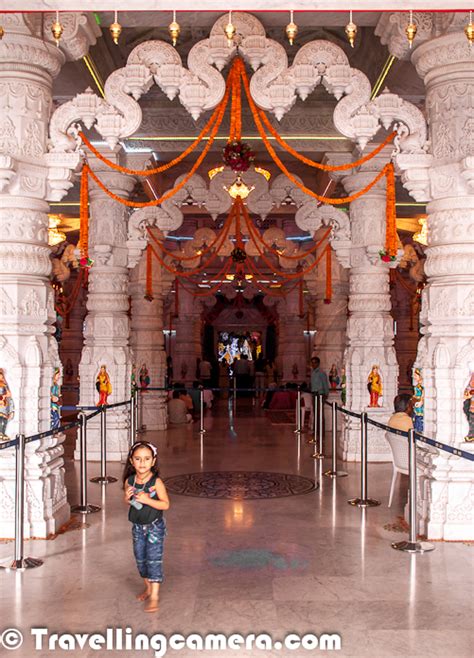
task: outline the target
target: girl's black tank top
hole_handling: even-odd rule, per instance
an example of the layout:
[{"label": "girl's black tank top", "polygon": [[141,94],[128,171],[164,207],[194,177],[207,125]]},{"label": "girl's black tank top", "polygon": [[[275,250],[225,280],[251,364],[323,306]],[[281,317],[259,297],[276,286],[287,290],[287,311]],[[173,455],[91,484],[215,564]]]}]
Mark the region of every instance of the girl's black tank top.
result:
[{"label": "girl's black tank top", "polygon": [[[130,522],[142,525],[147,525],[163,518],[163,510],[158,510],[148,505],[143,504],[143,507],[139,510],[130,504],[128,518]],[[143,485],[135,482],[135,476],[131,475],[128,479],[128,484],[136,489],[136,491],[144,491],[149,494],[152,487],[155,486],[156,480],[156,476],[154,476]],[[154,499],[158,501],[158,497],[155,494]]]}]

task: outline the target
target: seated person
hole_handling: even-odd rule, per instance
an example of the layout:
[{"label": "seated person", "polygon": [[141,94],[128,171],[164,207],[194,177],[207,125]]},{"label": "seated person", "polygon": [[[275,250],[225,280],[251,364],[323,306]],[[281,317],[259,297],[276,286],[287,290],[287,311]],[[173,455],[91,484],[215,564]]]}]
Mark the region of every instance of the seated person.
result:
[{"label": "seated person", "polygon": [[178,391],[180,399],[181,399],[185,402],[188,413],[193,413],[194,408],[193,401],[186,389],[183,389]]},{"label": "seated person", "polygon": [[413,404],[412,396],[408,394],[399,394],[394,399],[394,409],[395,411],[389,419],[387,423],[389,427],[403,431],[408,431],[413,428],[412,414]]},{"label": "seated person", "polygon": [[197,380],[193,382],[192,388],[188,390],[188,394],[192,400],[193,404],[194,411],[199,414],[200,408],[200,395],[201,395],[199,387],[201,383]]},{"label": "seated person", "polygon": [[208,388],[203,390],[204,406],[206,408],[210,409],[212,406],[212,402],[214,397],[211,389]]},{"label": "seated person", "polygon": [[172,399],[168,403],[168,419],[170,424],[184,424],[192,422],[192,416],[189,412],[188,414],[186,404],[180,397],[180,390],[174,390]]}]

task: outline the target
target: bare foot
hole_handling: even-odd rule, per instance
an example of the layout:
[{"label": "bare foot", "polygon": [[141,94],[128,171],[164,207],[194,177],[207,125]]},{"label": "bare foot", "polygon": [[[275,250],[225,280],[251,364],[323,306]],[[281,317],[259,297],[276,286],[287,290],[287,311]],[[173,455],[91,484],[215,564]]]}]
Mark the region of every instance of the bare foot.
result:
[{"label": "bare foot", "polygon": [[149,582],[145,579],[145,590],[142,592],[136,595],[136,599],[139,601],[145,601],[150,596],[151,592],[151,586]]},{"label": "bare foot", "polygon": [[149,589],[147,588],[142,592],[136,595],[136,599],[139,601],[145,601],[150,595]]},{"label": "bare foot", "polygon": [[154,598],[149,598],[144,608],[144,611],[150,613],[157,612],[159,608],[159,600]]}]

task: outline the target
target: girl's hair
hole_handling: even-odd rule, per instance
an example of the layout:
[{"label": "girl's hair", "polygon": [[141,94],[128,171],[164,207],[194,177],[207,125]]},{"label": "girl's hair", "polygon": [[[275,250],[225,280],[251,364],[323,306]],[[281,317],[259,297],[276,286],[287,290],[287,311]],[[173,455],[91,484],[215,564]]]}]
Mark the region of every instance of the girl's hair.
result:
[{"label": "girl's hair", "polygon": [[131,475],[135,475],[135,469],[130,461],[134,454],[137,449],[142,448],[148,448],[152,454],[155,459],[155,461],[151,468],[151,472],[152,472],[154,476],[159,477],[159,468],[157,458],[157,451],[156,447],[152,444],[146,441],[136,441],[131,447],[128,454],[122,478],[124,483]]}]

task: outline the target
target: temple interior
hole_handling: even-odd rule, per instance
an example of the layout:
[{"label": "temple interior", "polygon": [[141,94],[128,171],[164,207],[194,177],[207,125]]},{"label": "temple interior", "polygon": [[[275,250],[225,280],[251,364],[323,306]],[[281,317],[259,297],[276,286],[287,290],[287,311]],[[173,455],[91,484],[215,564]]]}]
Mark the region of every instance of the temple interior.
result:
[{"label": "temple interior", "polygon": [[465,5],[387,11],[381,3],[354,3],[352,9],[326,0],[313,12],[300,2],[292,6],[223,7],[210,0],[197,12],[180,4],[154,11],[146,1],[105,7],[39,0],[0,1],[0,571],[2,614],[0,646],[24,657],[68,650],[74,655],[293,656],[332,650],[343,656],[472,656],[474,487],[474,21]]}]

